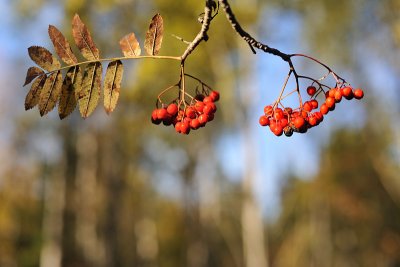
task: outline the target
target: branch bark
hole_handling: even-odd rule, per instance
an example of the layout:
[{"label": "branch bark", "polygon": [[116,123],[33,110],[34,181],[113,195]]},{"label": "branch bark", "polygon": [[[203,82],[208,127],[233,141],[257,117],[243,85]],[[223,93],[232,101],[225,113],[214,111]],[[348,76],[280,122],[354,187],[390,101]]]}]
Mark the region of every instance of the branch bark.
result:
[{"label": "branch bark", "polygon": [[258,41],[254,38],[242,28],[240,24],[236,18],[228,2],[228,0],[218,0],[219,3],[226,15],[227,19],[237,34],[242,37],[242,39],[248,43],[254,54],[255,52],[254,48],[256,48],[273,55],[281,57],[283,61],[290,62],[290,55],[284,53],[277,49],[269,47],[269,46]]},{"label": "branch bark", "polygon": [[207,33],[209,29],[212,18],[213,20],[212,13],[212,5],[213,1],[211,0],[206,0],[204,11],[204,16],[201,29],[192,42],[188,45],[181,58],[183,64],[186,59],[195,49],[202,41],[207,41],[208,37]]}]

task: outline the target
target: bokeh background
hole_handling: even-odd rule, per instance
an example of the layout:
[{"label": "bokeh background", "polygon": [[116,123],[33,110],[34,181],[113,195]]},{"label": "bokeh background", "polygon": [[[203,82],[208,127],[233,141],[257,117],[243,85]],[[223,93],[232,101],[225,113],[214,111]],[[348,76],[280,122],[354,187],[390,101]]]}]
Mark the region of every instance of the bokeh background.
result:
[{"label": "bokeh background", "polygon": [[[118,40],[128,32],[134,31],[142,43],[151,16],[160,11],[164,19],[166,33],[161,55],[180,55],[186,47],[172,33],[190,41],[200,28],[197,18],[203,9],[203,1],[175,0],[32,0],[0,0],[0,266],[82,267],[91,266],[196,267],[327,266],[400,266],[400,69],[400,0],[394,0],[264,0],[229,1],[241,24],[257,38],[285,52],[310,54],[328,64],[355,87],[362,87],[366,95],[363,101],[342,102],[321,124],[304,135],[277,138],[257,123],[264,106],[276,99],[288,70],[287,64],[280,59],[260,52],[256,56],[231,30],[222,12],[215,18],[209,33],[209,41],[202,44],[187,61],[187,72],[202,79],[221,93],[216,119],[205,128],[185,136],[177,135],[172,128],[152,125],[150,119],[157,93],[179,79],[179,65],[174,62],[147,60],[125,62],[125,72],[120,100],[114,113],[108,117],[101,106],[85,121],[76,112],[61,122],[55,110],[41,119],[37,109],[24,112],[24,100],[30,86],[22,87],[27,68],[33,65],[27,54],[27,46],[40,45],[54,51],[47,34],[48,23],[57,26],[71,40],[71,19],[76,12],[87,25],[104,57],[120,56]],[[315,77],[320,75],[318,66],[299,60],[296,64],[299,72]]]}]

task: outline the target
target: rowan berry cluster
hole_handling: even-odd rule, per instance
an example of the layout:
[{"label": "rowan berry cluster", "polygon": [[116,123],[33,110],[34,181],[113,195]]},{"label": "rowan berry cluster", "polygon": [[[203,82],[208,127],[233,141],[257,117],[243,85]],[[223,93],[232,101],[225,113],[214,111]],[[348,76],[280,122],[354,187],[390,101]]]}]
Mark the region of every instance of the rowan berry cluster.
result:
[{"label": "rowan berry cluster", "polygon": [[191,130],[196,130],[206,125],[206,124],[214,119],[214,113],[216,112],[217,108],[215,104],[219,99],[220,96],[218,91],[210,91],[206,93],[200,93],[191,98],[190,104],[183,101],[176,100],[167,105],[163,104],[161,108],[157,108],[153,110],[151,118],[152,123],[157,125],[162,123],[166,126],[173,126],[178,133],[185,134],[189,134]]},{"label": "rowan berry cluster", "polygon": [[[349,86],[343,86],[339,88],[332,88],[326,91],[323,90],[321,85],[318,89],[315,86],[311,85],[307,87],[307,93],[310,97],[310,99],[302,104],[297,108],[293,109],[289,107],[284,107],[279,100],[272,105],[265,106],[263,115],[258,119],[261,126],[269,126],[271,132],[278,136],[284,134],[289,137],[293,135],[294,132],[303,133],[307,132],[307,130],[320,124],[323,120],[325,115],[334,110],[336,105],[344,98],[348,100],[355,99],[360,99],[365,95],[361,89],[354,89]],[[319,103],[316,98],[321,92],[325,97],[324,101],[319,108]],[[282,107],[278,107],[280,104]]]}]

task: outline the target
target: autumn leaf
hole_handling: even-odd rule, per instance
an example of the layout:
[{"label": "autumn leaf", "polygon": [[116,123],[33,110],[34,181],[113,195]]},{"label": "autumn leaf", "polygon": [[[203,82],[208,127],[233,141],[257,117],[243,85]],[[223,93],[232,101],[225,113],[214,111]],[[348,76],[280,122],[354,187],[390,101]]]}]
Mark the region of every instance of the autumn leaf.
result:
[{"label": "autumn leaf", "polygon": [[158,54],[161,47],[163,36],[163,20],[160,14],[156,14],[152,19],[148,30],[146,34],[145,42],[144,44],[144,48],[147,54],[152,56]]},{"label": "autumn leaf", "polygon": [[75,14],[75,15],[72,22],[72,31],[73,37],[77,46],[81,52],[83,56],[84,57],[88,60],[95,60],[99,59],[99,51],[92,39],[89,31],[86,26],[81,20],[78,14]]},{"label": "autumn leaf", "polygon": [[57,102],[61,92],[62,82],[62,75],[60,70],[49,75],[44,85],[40,95],[39,106],[40,115],[43,116],[52,110],[55,106]]},{"label": "autumn leaf", "polygon": [[117,104],[120,92],[121,85],[123,73],[123,65],[120,60],[110,62],[107,68],[104,85],[104,107],[108,115],[115,109]]},{"label": "autumn leaf", "polygon": [[102,74],[102,66],[100,62],[89,63],[86,68],[82,83],[82,88],[79,94],[79,107],[82,118],[87,118],[95,109],[98,103],[100,95],[101,80]]},{"label": "autumn leaf", "polygon": [[40,94],[43,87],[45,83],[47,76],[45,75],[38,77],[33,83],[30,90],[27,95],[25,99],[25,110],[28,110],[34,107],[38,104],[40,98]]},{"label": "autumn leaf", "polygon": [[38,46],[32,46],[28,48],[28,53],[31,59],[39,66],[47,71],[53,71],[59,69],[61,66],[60,62],[52,55],[52,53],[45,48]]},{"label": "autumn leaf", "polygon": [[30,67],[27,72],[26,78],[25,82],[23,86],[27,86],[26,85],[31,83],[33,80],[39,76],[44,75],[45,73],[43,70],[37,67]]},{"label": "autumn leaf", "polygon": [[139,42],[138,42],[134,33],[129,33],[122,38],[119,43],[122,51],[125,57],[140,56],[141,52],[141,50]]},{"label": "autumn leaf", "polygon": [[75,66],[70,68],[66,74],[63,83],[61,91],[61,95],[58,110],[60,119],[63,119],[72,113],[75,108],[77,104],[78,95],[81,88],[82,78],[82,71],[79,66]]},{"label": "autumn leaf", "polygon": [[56,52],[61,59],[67,64],[72,65],[77,63],[77,59],[73,53],[71,49],[70,45],[68,41],[64,36],[55,26],[51,25],[49,25],[48,33],[53,44]]}]

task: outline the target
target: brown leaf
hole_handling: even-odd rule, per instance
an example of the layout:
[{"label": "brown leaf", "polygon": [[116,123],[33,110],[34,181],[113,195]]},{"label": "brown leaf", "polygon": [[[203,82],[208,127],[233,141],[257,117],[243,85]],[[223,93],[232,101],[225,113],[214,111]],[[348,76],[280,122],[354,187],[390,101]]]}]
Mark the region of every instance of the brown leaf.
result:
[{"label": "brown leaf", "polygon": [[161,47],[163,36],[163,20],[160,14],[156,14],[152,19],[148,30],[146,34],[146,40],[145,38],[144,48],[147,54],[150,55],[156,55],[158,54]]},{"label": "brown leaf", "polygon": [[30,90],[27,95],[25,99],[25,110],[28,110],[34,107],[38,104],[40,98],[40,94],[43,87],[45,83],[47,77],[46,75],[42,75],[36,79],[32,85]]},{"label": "brown leaf", "polygon": [[76,106],[77,102],[78,92],[80,91],[82,80],[82,72],[80,66],[76,66],[70,68],[67,73],[62,85],[61,94],[58,110],[60,119],[63,119],[72,113]]},{"label": "brown leaf", "polygon": [[104,85],[104,107],[108,115],[115,109],[117,104],[120,92],[121,85],[123,73],[123,65],[120,60],[110,62],[107,68]]},{"label": "brown leaf", "polygon": [[95,109],[98,103],[100,95],[101,80],[102,74],[102,66],[100,62],[89,63],[86,68],[82,83],[82,88],[79,93],[79,107],[82,118],[87,118]]},{"label": "brown leaf", "polygon": [[61,92],[62,82],[62,75],[60,70],[49,75],[44,85],[40,95],[39,106],[40,115],[43,116],[52,110],[55,106],[57,102]]},{"label": "brown leaf", "polygon": [[45,48],[38,46],[32,46],[28,48],[28,52],[31,59],[39,66],[47,71],[53,71],[59,69],[61,66],[60,62],[53,56],[51,52],[50,52]]},{"label": "brown leaf", "polygon": [[86,26],[81,20],[78,14],[75,14],[75,15],[72,22],[72,31],[73,37],[77,46],[81,52],[84,57],[88,60],[95,60],[99,59],[99,51],[93,41],[90,33]]},{"label": "brown leaf", "polygon": [[139,42],[138,42],[134,33],[129,33],[122,38],[119,43],[122,51],[125,57],[127,57],[140,56],[141,52],[141,50]]},{"label": "brown leaf", "polygon": [[68,41],[64,36],[55,26],[51,25],[49,25],[48,33],[53,44],[56,52],[59,56],[66,64],[71,65],[78,63],[77,59],[73,53],[71,49],[70,45]]},{"label": "brown leaf", "polygon": [[30,83],[36,78],[39,76],[44,75],[45,73],[43,70],[37,67],[30,67],[27,72],[26,78],[25,82],[23,86],[25,86]]}]

